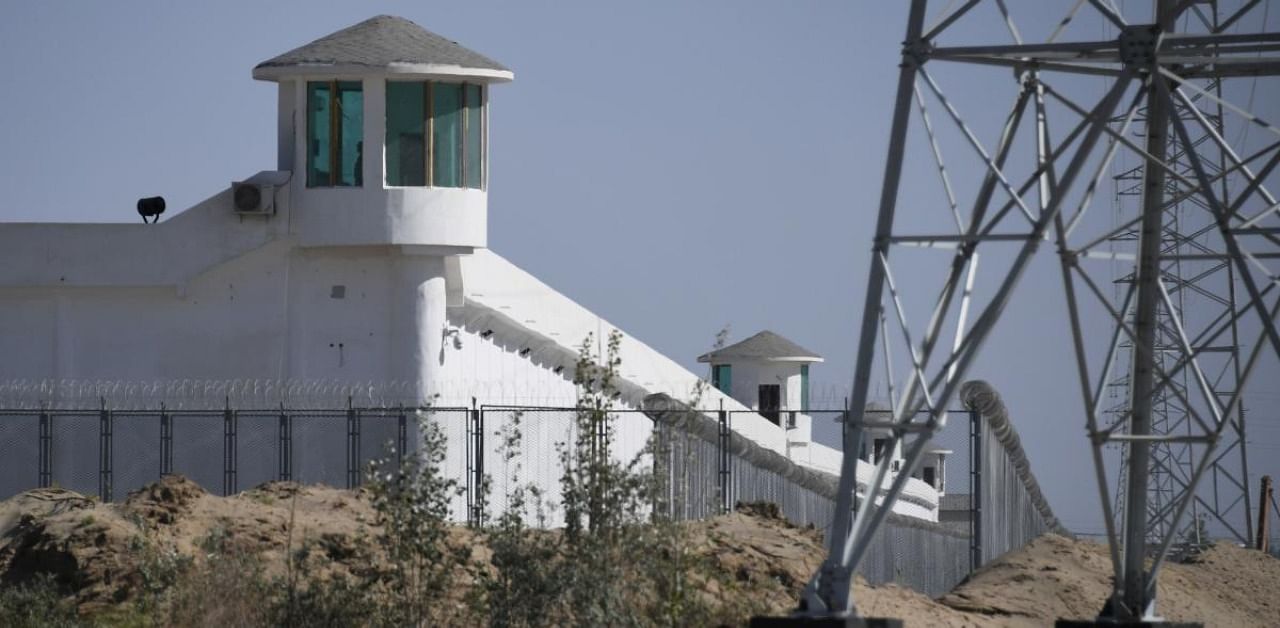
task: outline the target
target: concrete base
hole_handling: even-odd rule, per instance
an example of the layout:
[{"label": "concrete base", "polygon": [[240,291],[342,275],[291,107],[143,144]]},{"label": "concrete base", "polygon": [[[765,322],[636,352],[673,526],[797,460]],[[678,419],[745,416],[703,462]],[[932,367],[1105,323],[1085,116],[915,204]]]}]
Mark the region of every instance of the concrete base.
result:
[{"label": "concrete base", "polygon": [[752,618],[749,624],[750,628],[904,628],[903,620],[895,618],[841,617],[762,617],[758,616]]},{"label": "concrete base", "polygon": [[1101,621],[1097,619],[1087,620],[1078,620],[1058,619],[1055,624],[1055,628],[1091,628],[1095,627],[1112,628],[1204,628],[1204,624],[1197,622],[1172,622],[1160,620],[1152,621],[1119,622]]}]

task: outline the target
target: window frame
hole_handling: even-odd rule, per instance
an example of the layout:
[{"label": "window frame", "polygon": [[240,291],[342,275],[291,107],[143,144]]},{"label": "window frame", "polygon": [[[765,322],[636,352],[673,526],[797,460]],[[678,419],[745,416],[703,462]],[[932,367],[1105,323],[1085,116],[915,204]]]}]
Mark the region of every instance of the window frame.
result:
[{"label": "window frame", "polygon": [[[349,185],[341,184],[341,166],[340,157],[342,150],[342,107],[339,89],[339,84],[348,83],[359,85],[362,111],[358,143],[364,144],[365,136],[363,125],[367,114],[365,110],[365,92],[363,80],[334,78],[326,80],[303,80],[303,99],[306,110],[304,141],[304,162],[303,166],[306,170],[306,187],[310,189],[331,188],[360,188],[364,187],[363,174],[363,159],[359,158],[353,166],[353,183]],[[313,183],[312,174],[314,167],[312,162],[313,156],[311,149],[314,112],[311,105],[312,86],[319,84],[326,85],[329,99],[328,108],[328,183]]]},{"label": "window frame", "polygon": [[[384,93],[390,93],[385,86],[394,83],[422,84],[424,92],[424,125],[423,142],[425,177],[425,185],[412,185],[392,184],[388,179],[389,168],[384,168],[383,181],[384,188],[441,188],[483,190],[487,189],[488,110],[488,87],[486,83],[430,80],[397,80],[389,78],[384,82]],[[436,126],[435,93],[437,85],[457,86],[461,94],[459,110],[462,120],[459,132],[458,152],[459,158],[458,178],[460,185],[437,185],[435,173],[438,156],[435,146]],[[473,122],[480,124],[479,157],[479,186],[473,187],[468,185],[468,158],[467,143],[468,133]],[[469,98],[470,87],[479,88],[477,120],[472,120]],[[390,98],[385,98],[383,117],[384,138],[388,120],[387,111],[390,106]],[[383,152],[384,164],[391,159],[384,140]]]},{"label": "window frame", "polygon": [[[781,413],[783,410],[782,387],[778,384],[757,384],[757,413],[769,420],[776,425],[782,426],[781,417]],[[776,405],[765,406],[766,397],[771,397],[771,399]]]},{"label": "window frame", "polygon": [[712,386],[724,394],[732,396],[732,369],[731,365],[726,364],[712,365]]},{"label": "window frame", "polygon": [[802,413],[808,413],[810,408],[810,385],[809,364],[802,364],[800,367],[800,375],[801,393],[800,404]]}]

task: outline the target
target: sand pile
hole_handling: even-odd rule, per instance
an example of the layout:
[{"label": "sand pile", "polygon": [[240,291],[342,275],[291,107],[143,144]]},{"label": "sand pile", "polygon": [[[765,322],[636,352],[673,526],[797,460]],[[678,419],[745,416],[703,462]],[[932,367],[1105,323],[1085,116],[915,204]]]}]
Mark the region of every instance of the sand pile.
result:
[{"label": "sand pile", "polygon": [[[216,533],[239,549],[257,555],[268,570],[283,568],[286,549],[308,544],[321,558],[317,568],[352,573],[380,560],[372,544],[374,513],[364,492],[272,482],[229,498],[211,495],[185,478],[172,476],[136,492],[119,504],[100,504],[75,493],[57,489],[33,490],[0,503],[0,586],[27,582],[40,573],[52,574],[61,591],[74,600],[83,614],[93,614],[128,602],[138,591],[145,552],[160,548],[190,556],[199,555],[201,542]],[[862,615],[903,617],[910,626],[1048,626],[1058,617],[1084,618],[1095,615],[1107,593],[1110,568],[1105,545],[1049,535],[986,566],[939,601],[897,586],[870,587],[858,580],[854,595]],[[786,614],[824,555],[821,535],[813,529],[793,526],[767,505],[749,505],[732,514],[690,524],[692,550],[710,560],[730,583],[719,593],[747,608],[778,614]],[[1161,577],[1159,609],[1168,620],[1202,620],[1209,626],[1280,626],[1280,560],[1221,543],[1189,564],[1169,564]],[[457,541],[475,538],[459,527]],[[488,551],[477,547],[476,558],[483,560]]]},{"label": "sand pile", "polygon": [[[1096,614],[1109,591],[1111,565],[1105,544],[1072,540],[1056,535],[1047,535],[981,569],[952,592],[939,599],[940,604],[1006,621],[992,625],[1047,625],[1058,617],[1088,618]],[[1159,577],[1157,612],[1168,620],[1202,621],[1207,626],[1280,626],[1280,561],[1255,551],[1218,542],[1194,562],[1165,565]]]},{"label": "sand pile", "polygon": [[[285,548],[290,542],[295,550],[305,541],[314,544],[332,559],[324,563],[333,570],[350,568],[342,559],[355,557],[358,532],[371,532],[372,509],[356,492],[288,483],[269,483],[231,497],[213,496],[182,476],[169,476],[129,495],[121,504],[101,504],[60,488],[30,491],[0,503],[0,585],[23,584],[42,573],[52,573],[60,590],[73,597],[84,614],[130,600],[141,582],[140,569],[146,551],[174,551],[192,557],[200,552],[199,544],[216,532],[237,548],[259,555],[267,569],[284,565]],[[289,519],[293,519],[292,539]]]}]

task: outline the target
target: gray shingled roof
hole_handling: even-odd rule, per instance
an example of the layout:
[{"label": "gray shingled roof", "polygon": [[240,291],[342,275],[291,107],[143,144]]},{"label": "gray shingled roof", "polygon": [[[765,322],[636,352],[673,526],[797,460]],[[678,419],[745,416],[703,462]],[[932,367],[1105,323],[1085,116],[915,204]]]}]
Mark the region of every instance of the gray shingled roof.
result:
[{"label": "gray shingled roof", "polygon": [[821,356],[771,331],[765,330],[742,341],[705,354],[698,358],[698,362],[722,362],[737,359],[751,359],[764,360],[790,358],[805,361],[822,361]]},{"label": "gray shingled roof", "polygon": [[508,68],[485,56],[463,47],[456,42],[426,30],[412,21],[396,16],[380,15],[333,33],[261,63],[255,69],[316,65],[365,66],[372,68],[382,68],[397,63],[448,65],[471,69],[511,72]]}]

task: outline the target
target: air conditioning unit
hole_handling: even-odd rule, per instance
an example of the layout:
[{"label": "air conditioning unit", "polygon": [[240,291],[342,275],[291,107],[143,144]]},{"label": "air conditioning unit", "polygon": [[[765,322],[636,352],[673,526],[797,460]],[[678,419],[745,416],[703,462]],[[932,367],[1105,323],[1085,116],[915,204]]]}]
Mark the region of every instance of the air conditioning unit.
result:
[{"label": "air conditioning unit", "polygon": [[268,183],[248,181],[232,182],[232,190],[234,213],[242,215],[271,215],[275,213],[275,206],[274,199],[276,186]]}]

